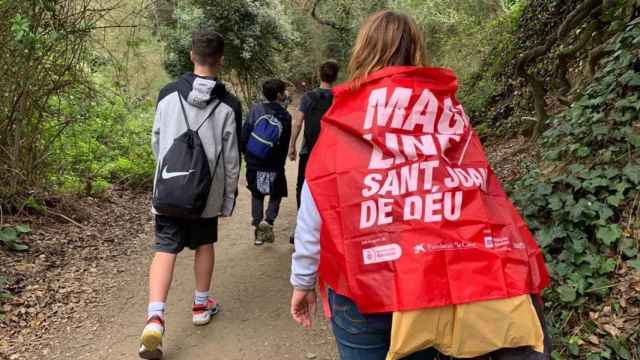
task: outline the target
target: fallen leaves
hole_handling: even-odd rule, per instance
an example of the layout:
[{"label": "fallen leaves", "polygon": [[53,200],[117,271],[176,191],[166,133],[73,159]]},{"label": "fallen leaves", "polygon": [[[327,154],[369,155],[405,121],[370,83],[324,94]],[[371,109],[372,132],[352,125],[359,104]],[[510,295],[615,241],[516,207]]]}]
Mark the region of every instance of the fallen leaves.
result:
[{"label": "fallen leaves", "polygon": [[88,198],[77,200],[73,207],[78,213],[66,216],[80,221],[82,226],[75,225],[58,216],[47,216],[35,218],[5,219],[9,223],[30,223],[33,231],[24,241],[30,246],[30,251],[23,253],[10,252],[0,247],[0,275],[8,280],[6,287],[13,297],[0,302],[0,309],[5,318],[0,321],[0,359],[24,359],[39,358],[50,353],[52,348],[60,345],[59,333],[70,332],[85,324],[89,313],[109,299],[109,292],[118,287],[118,279],[112,275],[131,267],[131,260],[140,253],[140,244],[148,241],[152,219],[147,193],[136,193],[124,191],[112,191],[103,199]]},{"label": "fallen leaves", "polygon": [[504,183],[522,176],[524,172],[528,171],[528,167],[536,164],[535,160],[538,156],[537,145],[532,143],[522,136],[518,136],[508,140],[502,140],[498,143],[486,144],[487,155],[489,162],[499,179]]},{"label": "fallen leaves", "polygon": [[589,318],[596,327],[595,333],[586,334],[584,337],[589,343],[589,349],[594,352],[600,352],[604,337],[610,336],[614,338],[627,338],[631,336],[640,329],[640,272],[630,267],[623,264],[616,273],[615,279],[611,280],[617,284],[613,287],[612,294],[599,311],[589,311]]}]

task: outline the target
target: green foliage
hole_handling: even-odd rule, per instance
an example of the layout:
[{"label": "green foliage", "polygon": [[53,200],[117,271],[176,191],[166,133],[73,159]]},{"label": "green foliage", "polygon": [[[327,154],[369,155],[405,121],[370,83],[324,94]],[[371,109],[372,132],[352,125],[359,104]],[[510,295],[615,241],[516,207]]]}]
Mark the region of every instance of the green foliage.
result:
[{"label": "green foliage", "polygon": [[258,81],[277,72],[277,56],[293,42],[291,26],[286,17],[280,16],[282,9],[279,2],[268,0],[223,0],[214,2],[194,0],[188,3],[183,2],[176,8],[176,24],[168,24],[163,32],[166,43],[167,58],[165,66],[170,75],[175,77],[192,70],[189,54],[191,46],[190,40],[192,31],[199,28],[207,28],[216,30],[225,36],[225,73],[238,82],[245,97],[251,99],[256,98]]},{"label": "green foliage", "polygon": [[[498,78],[509,64],[510,58],[504,54],[513,54],[515,23],[519,14],[515,5],[512,11],[497,17],[488,23],[483,30],[478,32],[481,37],[475,41],[482,46],[476,48],[471,46],[467,47],[476,49],[481,52],[482,64],[468,67],[462,71],[462,83],[459,95],[461,101],[465,104],[465,108],[473,117],[486,111],[491,100],[502,90]],[[480,60],[469,55],[475,62]]]},{"label": "green foliage", "polygon": [[[450,0],[421,1],[413,0],[393,0],[393,7],[412,15],[426,32],[428,40],[427,49],[434,65],[452,68],[460,79],[460,91],[458,95],[472,118],[482,118],[486,111],[490,102],[503,90],[499,77],[509,65],[514,51],[514,36],[518,22],[525,5],[525,0],[504,1]],[[481,134],[485,131],[479,128]]]},{"label": "green foliage", "polygon": [[[640,46],[640,27],[636,23],[614,38],[609,45],[612,54],[604,62],[604,66],[593,81],[579,96],[571,108],[551,120],[551,125],[541,138],[544,160],[540,170],[527,173],[512,186],[511,193],[535,234],[546,256],[552,278],[557,285],[544,295],[552,304],[552,335],[561,345],[557,358],[580,358],[587,353],[572,337],[579,334],[574,330],[575,322],[595,304],[603,303],[611,293],[611,279],[621,262],[628,261],[631,266],[638,265],[638,239],[630,238],[639,225],[637,221],[625,220],[623,210],[639,196],[640,180],[640,135],[638,86],[635,82],[640,79],[640,70],[637,64],[637,53]],[[589,355],[589,359],[602,358],[631,359],[628,352],[629,346],[624,338],[609,338],[602,353]],[[594,329],[592,324],[581,329],[583,333]]]},{"label": "green foliage", "polygon": [[334,59],[342,66],[338,81],[345,80],[347,66],[351,50],[360,24],[369,14],[387,7],[389,1],[381,0],[363,1],[343,0],[324,0],[319,2],[316,12],[318,18],[335,23],[334,27],[320,24],[310,16],[312,1],[302,1],[305,5],[300,7],[301,0],[280,0],[284,7],[286,16],[290,18],[291,28],[294,34],[291,44],[278,57],[279,70],[278,75],[293,82],[306,81],[308,85],[315,86],[319,81],[317,74],[318,66],[327,59]]},{"label": "green foliage", "polygon": [[65,117],[53,99],[72,95],[79,99],[88,95],[86,80],[87,72],[84,64],[90,53],[91,30],[105,10],[96,9],[90,0],[53,0],[27,1],[5,0],[0,5],[0,46],[3,50],[0,54],[0,86],[4,89],[0,94],[0,177],[0,198],[2,203],[8,202],[14,205],[16,199],[35,189],[43,189],[46,185],[47,175],[57,164],[49,161],[48,155],[54,142],[75,119]]},{"label": "green foliage", "polygon": [[[516,8],[519,1],[438,0],[429,1],[405,0],[394,0],[392,6],[413,16],[426,32],[428,40],[428,51],[435,65],[450,67],[456,72],[463,82],[478,70],[485,56],[494,45],[502,42],[508,43],[510,39],[502,37],[509,34],[511,30],[510,24],[512,9]],[[504,59],[496,59],[499,65]]]},{"label": "green foliage", "polygon": [[490,111],[490,105],[502,94],[506,92],[509,96],[513,96],[508,87],[513,83],[513,74],[505,75],[509,70],[514,59],[518,53],[517,44],[518,24],[528,1],[524,0],[517,0],[504,4],[505,11],[498,14],[487,22],[476,27],[471,38],[465,42],[465,47],[470,53],[465,57],[467,64],[462,63],[461,80],[461,86],[458,96],[465,105],[465,109],[476,123],[481,136],[490,129],[493,125],[477,120],[483,120],[487,118],[487,111]]},{"label": "green foliage", "polygon": [[59,172],[51,174],[50,180],[58,188],[67,192],[83,192],[89,195],[98,194],[104,191],[113,183],[124,184],[135,187],[148,186],[152,180],[155,164],[149,144],[149,138],[153,121],[153,105],[148,100],[141,103],[129,102],[125,97],[127,93],[119,94],[110,86],[108,81],[97,76],[95,82],[100,92],[92,102],[82,101],[76,102],[73,96],[55,100],[61,102],[63,111],[70,117],[78,120],[67,128],[64,135],[52,145],[51,159],[59,164]]},{"label": "green foliage", "polygon": [[[13,227],[0,227],[0,242],[11,250],[18,251],[26,251],[30,247],[20,242],[22,236],[31,232],[30,226],[24,225],[18,225]],[[0,290],[0,298],[3,296]]]},{"label": "green foliage", "polygon": [[136,0],[119,3],[114,7],[95,7],[92,0],[49,0],[27,1],[6,0],[0,3],[0,43],[5,51],[0,54],[0,62],[6,65],[0,68],[0,82],[4,90],[0,95],[0,205],[9,209],[26,208],[42,211],[38,198],[60,190],[93,194],[102,192],[114,183],[124,183],[135,186],[148,185],[153,173],[153,162],[148,142],[152,120],[153,106],[148,94],[156,89],[155,81],[166,79],[152,44],[161,49],[147,31],[110,30],[110,21],[117,22],[117,26],[139,21],[134,15],[145,5]]},{"label": "green foliage", "polygon": [[202,10],[188,4],[182,4],[175,9],[175,23],[165,24],[162,32],[166,42],[165,51],[166,51],[164,65],[167,72],[173,77],[179,77],[182,73],[190,71],[193,66],[190,59],[189,53],[191,46],[190,40],[192,31],[205,21]]}]

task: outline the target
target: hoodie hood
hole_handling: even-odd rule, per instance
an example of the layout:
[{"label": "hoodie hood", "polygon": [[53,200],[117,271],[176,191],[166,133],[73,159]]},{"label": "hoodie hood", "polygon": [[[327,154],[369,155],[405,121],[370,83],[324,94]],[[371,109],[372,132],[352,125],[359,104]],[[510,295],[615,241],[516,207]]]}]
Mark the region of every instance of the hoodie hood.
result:
[{"label": "hoodie hood", "polygon": [[192,73],[185,73],[178,82],[178,90],[181,96],[190,104],[199,108],[205,108],[215,99],[223,99],[227,93],[225,85],[219,80],[213,77],[204,77],[196,75]]}]

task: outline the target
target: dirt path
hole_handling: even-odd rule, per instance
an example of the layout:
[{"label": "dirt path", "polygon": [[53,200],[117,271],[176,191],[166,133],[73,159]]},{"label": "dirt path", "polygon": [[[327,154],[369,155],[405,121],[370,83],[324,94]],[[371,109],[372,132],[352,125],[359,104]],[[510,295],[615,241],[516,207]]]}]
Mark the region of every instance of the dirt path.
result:
[{"label": "dirt path", "polygon": [[[192,252],[186,251],[179,256],[168,304],[165,344],[166,359],[176,360],[183,359],[212,358],[228,360],[241,359],[336,359],[335,346],[326,321],[320,317],[312,330],[306,331],[296,325],[289,315],[290,286],[289,282],[291,247],[287,241],[295,218],[295,164],[290,163],[287,170],[291,196],[285,200],[276,227],[276,244],[254,247],[250,222],[250,193],[244,188],[245,180],[241,179],[239,200],[234,216],[221,222],[219,243],[216,247],[216,262],[213,287],[213,293],[222,304],[222,311],[209,326],[196,328],[191,324],[190,313],[193,289]],[[53,359],[135,359],[139,337],[145,316],[147,299],[147,268],[151,257],[150,253],[146,258],[133,259],[130,271],[111,275],[121,277],[125,285],[117,291],[118,295],[101,309],[98,323],[89,319],[82,327],[69,331],[60,341],[64,344],[53,351]],[[149,234],[149,242],[153,239],[150,225],[146,230]],[[149,243],[140,245],[149,247]]]}]

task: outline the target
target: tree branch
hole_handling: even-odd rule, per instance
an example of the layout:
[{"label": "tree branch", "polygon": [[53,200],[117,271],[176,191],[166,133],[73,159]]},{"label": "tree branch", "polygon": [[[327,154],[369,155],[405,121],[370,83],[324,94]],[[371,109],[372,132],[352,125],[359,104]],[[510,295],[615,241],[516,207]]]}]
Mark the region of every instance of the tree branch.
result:
[{"label": "tree branch", "polygon": [[96,30],[102,30],[118,28],[138,28],[138,25],[106,25],[104,26],[97,26],[82,28],[74,29],[73,31],[69,31],[65,34],[70,34],[86,33],[90,33]]},{"label": "tree branch", "polygon": [[315,0],[310,14],[315,21],[322,25],[330,27],[338,31],[348,31],[349,29],[350,28],[337,24],[336,22],[320,18],[317,14],[317,8],[320,2],[320,0]]},{"label": "tree branch", "polygon": [[569,63],[569,59],[580,51],[585,48],[588,43],[592,38],[593,34],[598,28],[597,22],[593,21],[586,26],[578,37],[575,45],[565,48],[560,49],[557,56],[558,62],[556,68],[556,79],[559,87],[558,92],[562,95],[567,95],[572,89],[571,83],[567,77]]},{"label": "tree branch", "polygon": [[598,8],[602,4],[603,0],[587,0],[578,7],[572,12],[568,16],[560,26],[558,30],[557,37],[561,39],[566,37],[568,34],[570,32],[577,27],[589,16],[590,16],[594,9]]},{"label": "tree branch", "polygon": [[606,56],[613,52],[607,48],[608,43],[603,43],[597,47],[592,50],[589,57],[588,75],[591,79],[595,74],[598,63]]},{"label": "tree branch", "polygon": [[524,53],[518,61],[516,65],[516,74],[526,80],[530,87],[533,94],[535,110],[538,122],[535,126],[532,139],[535,139],[542,132],[544,125],[548,117],[545,98],[546,94],[545,83],[543,79],[539,79],[536,75],[528,72],[528,65],[534,62],[539,58],[549,53],[553,47],[558,41],[566,38],[573,30],[581,25],[586,19],[592,15],[595,9],[602,5],[603,0],[587,0],[570,13],[555,32],[548,36],[543,45],[538,46]]}]

